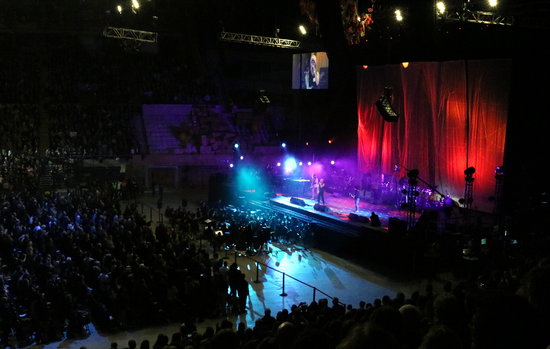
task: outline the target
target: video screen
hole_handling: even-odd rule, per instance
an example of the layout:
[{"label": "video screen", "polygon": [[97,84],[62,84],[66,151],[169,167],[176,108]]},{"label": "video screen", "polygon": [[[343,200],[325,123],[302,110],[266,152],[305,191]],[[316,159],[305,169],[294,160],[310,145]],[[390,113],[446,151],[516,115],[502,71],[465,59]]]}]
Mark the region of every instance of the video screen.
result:
[{"label": "video screen", "polygon": [[292,88],[293,89],[327,89],[328,87],[329,60],[326,52],[307,52],[309,53],[293,54]]}]

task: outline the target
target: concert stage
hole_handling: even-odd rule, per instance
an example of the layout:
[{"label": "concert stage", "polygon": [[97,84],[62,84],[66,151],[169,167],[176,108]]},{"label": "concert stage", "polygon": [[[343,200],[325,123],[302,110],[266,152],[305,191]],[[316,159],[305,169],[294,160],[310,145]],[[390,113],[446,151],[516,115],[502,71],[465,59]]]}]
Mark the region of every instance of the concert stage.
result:
[{"label": "concert stage", "polygon": [[[407,217],[407,210],[390,205],[375,204],[364,201],[359,202],[359,211],[354,212],[355,206],[355,202],[353,198],[327,193],[325,195],[325,205],[318,205],[316,201],[302,196],[291,196],[283,194],[278,194],[269,200],[271,207],[280,211],[292,211],[294,214],[323,226],[331,230],[337,231],[350,237],[360,237],[367,233],[371,233],[386,234],[398,231],[403,234],[406,229]],[[371,213],[375,213],[380,219],[380,226],[373,226],[370,221]],[[415,219],[419,219],[420,213],[415,213]]]}]

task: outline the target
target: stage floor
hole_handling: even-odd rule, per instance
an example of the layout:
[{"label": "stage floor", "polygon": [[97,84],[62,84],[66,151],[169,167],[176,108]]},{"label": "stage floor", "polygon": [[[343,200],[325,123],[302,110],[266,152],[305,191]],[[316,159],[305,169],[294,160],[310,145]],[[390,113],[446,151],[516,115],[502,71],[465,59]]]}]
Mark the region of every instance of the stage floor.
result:
[{"label": "stage floor", "polygon": [[[359,210],[355,212],[355,202],[353,198],[336,195],[329,193],[325,193],[325,205],[329,210],[325,212],[315,209],[316,200],[300,196],[290,196],[286,194],[278,193],[275,197],[270,200],[272,204],[281,207],[286,207],[296,212],[300,212],[310,217],[317,218],[324,221],[333,220],[343,224],[348,224],[357,227],[368,227],[369,229],[386,230],[388,229],[390,218],[396,218],[405,222],[407,221],[407,210],[402,208],[394,207],[397,205],[376,204],[363,200],[359,202]],[[381,227],[374,227],[367,223],[361,222],[359,219],[363,217],[370,218],[373,212],[380,217]],[[303,201],[305,205],[297,204],[290,201],[296,202],[292,198],[299,199]],[[350,213],[355,215],[358,219],[350,220]],[[421,213],[416,211],[415,219],[419,218]]]}]

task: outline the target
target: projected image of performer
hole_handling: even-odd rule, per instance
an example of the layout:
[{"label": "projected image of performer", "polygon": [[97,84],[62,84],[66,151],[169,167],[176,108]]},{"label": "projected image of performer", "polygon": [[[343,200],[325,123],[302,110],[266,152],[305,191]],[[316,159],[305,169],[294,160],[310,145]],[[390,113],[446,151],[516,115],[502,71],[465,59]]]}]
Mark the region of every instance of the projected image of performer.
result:
[{"label": "projected image of performer", "polygon": [[325,183],[324,178],[320,178],[318,184],[318,190],[317,203],[325,205],[324,193],[325,187]]},{"label": "projected image of performer", "polygon": [[319,68],[317,62],[317,57],[316,53],[312,52],[309,61],[308,68],[305,72],[305,77],[304,82],[305,80],[306,89],[314,89],[318,88],[320,81],[320,73]]},{"label": "projected image of performer", "polygon": [[311,185],[312,195],[311,199],[313,200],[317,200],[318,199],[319,185],[319,178],[314,174],[312,175]]}]

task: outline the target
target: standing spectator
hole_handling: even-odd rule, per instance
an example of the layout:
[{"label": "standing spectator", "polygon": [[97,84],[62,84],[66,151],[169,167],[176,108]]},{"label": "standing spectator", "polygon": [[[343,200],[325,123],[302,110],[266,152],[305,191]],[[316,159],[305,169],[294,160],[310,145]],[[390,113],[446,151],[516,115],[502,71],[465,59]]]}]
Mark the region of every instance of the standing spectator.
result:
[{"label": "standing spectator", "polygon": [[237,287],[239,304],[239,309],[241,314],[242,314],[246,313],[246,301],[249,294],[249,284],[245,277],[245,276],[242,272],[239,276]]}]

